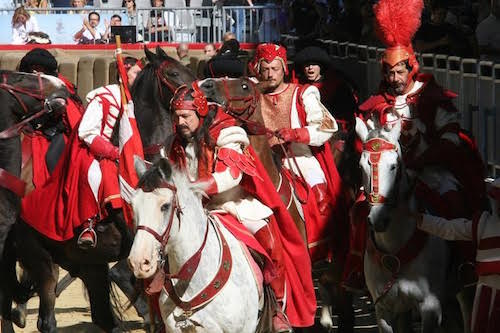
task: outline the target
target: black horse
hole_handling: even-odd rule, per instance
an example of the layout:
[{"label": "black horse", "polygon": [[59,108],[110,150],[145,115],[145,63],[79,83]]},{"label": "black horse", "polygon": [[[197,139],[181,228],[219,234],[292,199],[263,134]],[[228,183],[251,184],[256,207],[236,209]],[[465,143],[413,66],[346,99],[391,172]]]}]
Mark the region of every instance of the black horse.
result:
[{"label": "black horse", "polygon": [[2,273],[0,277],[0,294],[1,312],[3,320],[10,317],[10,308],[14,290],[10,279],[15,276],[15,256],[13,252],[11,230],[18,217],[20,208],[20,200],[24,193],[24,182],[20,180],[22,156],[21,145],[21,131],[43,131],[47,126],[51,126],[61,121],[61,115],[65,113],[66,99],[69,94],[63,82],[53,77],[42,75],[38,75],[5,71],[0,71],[0,111],[1,115],[0,120],[0,269]]},{"label": "black horse", "polygon": [[136,119],[144,148],[145,158],[153,163],[159,158],[161,149],[168,149],[170,138],[173,131],[170,108],[170,101],[176,89],[185,84],[189,85],[197,79],[190,69],[183,65],[178,61],[170,57],[159,47],[156,47],[156,54],[145,48],[145,53],[149,62],[137,77],[132,88],[132,96],[134,103]]}]

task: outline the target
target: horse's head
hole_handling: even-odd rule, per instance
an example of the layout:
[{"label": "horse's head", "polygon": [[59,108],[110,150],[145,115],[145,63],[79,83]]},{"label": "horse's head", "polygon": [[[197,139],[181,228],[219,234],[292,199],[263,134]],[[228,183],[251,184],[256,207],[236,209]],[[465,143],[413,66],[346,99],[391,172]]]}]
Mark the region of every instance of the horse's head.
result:
[{"label": "horse's head", "polygon": [[160,81],[170,89],[172,93],[179,87],[185,84],[189,85],[196,80],[196,77],[190,69],[175,59],[167,55],[164,50],[157,46],[156,50],[156,54],[150,51],[145,46],[145,54],[149,61],[155,69],[156,74]]},{"label": "horse's head", "polygon": [[25,119],[38,113],[30,122],[35,129],[40,129],[48,124],[56,122],[60,120],[61,116],[66,110],[66,98],[70,95],[64,83],[56,77],[40,74],[33,74],[4,71],[0,71],[0,88],[12,97],[12,104],[7,101],[2,102],[13,105],[13,111],[19,119]]},{"label": "horse's head", "polygon": [[249,78],[209,78],[198,81],[198,85],[205,95],[208,101],[220,105],[230,114],[242,119],[250,119],[254,112],[259,101],[259,94],[260,92],[256,84],[252,82]]},{"label": "horse's head", "polygon": [[369,121],[368,126],[360,119],[356,117],[356,131],[363,144],[363,149],[359,163],[362,174],[362,182],[366,196],[371,208],[368,217],[369,223],[374,227],[375,231],[380,232],[384,231],[387,227],[391,217],[390,208],[396,204],[399,194],[399,183],[402,173],[399,146],[397,139],[399,134],[399,124],[389,130]]},{"label": "horse's head", "polygon": [[133,245],[128,258],[130,265],[136,277],[141,278],[147,278],[152,276],[158,268],[158,264],[164,260],[166,255],[172,247],[179,245],[179,233],[182,225],[186,225],[182,229],[189,233],[190,222],[196,222],[204,213],[199,189],[189,181],[184,173],[172,168],[167,159],[160,159],[148,169],[142,160],[136,159],[135,166],[140,179],[137,192],[132,200],[132,206],[134,213],[137,232],[135,236]]}]

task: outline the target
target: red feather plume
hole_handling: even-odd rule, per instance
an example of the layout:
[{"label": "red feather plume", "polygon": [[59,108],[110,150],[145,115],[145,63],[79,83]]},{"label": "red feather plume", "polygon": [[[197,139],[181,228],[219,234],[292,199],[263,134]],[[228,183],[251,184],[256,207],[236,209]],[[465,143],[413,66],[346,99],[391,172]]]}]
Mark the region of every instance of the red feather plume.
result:
[{"label": "red feather plume", "polygon": [[399,45],[403,46],[407,46],[411,45],[412,38],[420,26],[421,20],[421,13],[424,6],[423,0],[381,0],[373,6],[376,22],[375,30],[378,37],[387,47],[391,47]]}]

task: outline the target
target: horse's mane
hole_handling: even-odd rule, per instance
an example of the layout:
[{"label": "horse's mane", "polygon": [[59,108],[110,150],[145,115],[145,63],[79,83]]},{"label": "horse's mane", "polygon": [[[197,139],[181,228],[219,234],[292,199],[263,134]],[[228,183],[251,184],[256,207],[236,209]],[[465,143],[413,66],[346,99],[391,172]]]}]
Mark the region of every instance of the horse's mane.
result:
[{"label": "horse's mane", "polygon": [[[203,210],[202,204],[199,195],[201,190],[195,186],[188,178],[186,174],[176,166],[171,166],[168,160],[163,158],[154,164],[143,174],[139,180],[138,187],[147,192],[155,191],[162,188],[162,184],[166,182],[171,185],[175,185],[177,189],[177,195],[182,207],[182,203],[196,206],[197,209]],[[198,199],[193,200],[193,196]]]}]

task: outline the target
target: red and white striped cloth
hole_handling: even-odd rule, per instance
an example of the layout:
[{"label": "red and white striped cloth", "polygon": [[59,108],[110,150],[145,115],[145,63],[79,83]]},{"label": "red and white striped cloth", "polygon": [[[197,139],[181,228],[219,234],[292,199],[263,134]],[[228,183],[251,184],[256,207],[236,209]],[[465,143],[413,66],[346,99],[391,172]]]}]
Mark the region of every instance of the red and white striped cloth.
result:
[{"label": "red and white striped cloth", "polygon": [[122,116],[120,120],[119,139],[119,150],[120,154],[119,161],[119,180],[121,196],[124,203],[124,214],[126,221],[129,226],[133,226],[133,216],[130,203],[135,191],[139,178],[135,170],[134,163],[134,157],[136,156],[144,160],[144,156],[141,139],[137,125],[134,112],[134,106],[132,100],[129,103],[125,105]]},{"label": "red and white striped cloth", "polygon": [[500,333],[500,290],[496,289],[484,284],[478,283],[474,302],[471,327],[473,333]]}]

